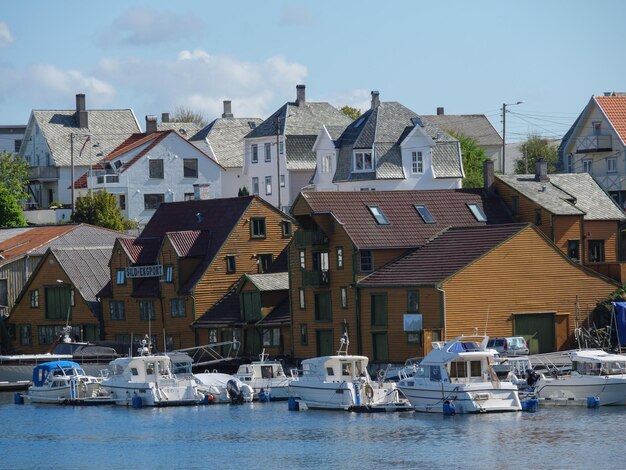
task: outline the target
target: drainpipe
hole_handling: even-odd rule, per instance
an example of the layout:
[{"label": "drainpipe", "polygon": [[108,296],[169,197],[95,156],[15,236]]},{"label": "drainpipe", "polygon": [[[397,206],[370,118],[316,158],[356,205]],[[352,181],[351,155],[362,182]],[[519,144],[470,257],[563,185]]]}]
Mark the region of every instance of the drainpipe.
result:
[{"label": "drainpipe", "polygon": [[441,308],[441,314],[443,326],[443,336],[442,340],[446,342],[447,336],[446,313],[445,295],[445,291],[438,286],[435,286],[436,290],[440,292]]},{"label": "drainpipe", "polygon": [[356,349],[358,355],[362,355],[362,340],[361,321],[360,302],[359,289],[357,288],[356,277],[356,269],[358,257],[358,251],[353,244],[352,251],[352,285],[354,289],[355,295],[355,311],[356,333],[356,339],[357,345]]}]

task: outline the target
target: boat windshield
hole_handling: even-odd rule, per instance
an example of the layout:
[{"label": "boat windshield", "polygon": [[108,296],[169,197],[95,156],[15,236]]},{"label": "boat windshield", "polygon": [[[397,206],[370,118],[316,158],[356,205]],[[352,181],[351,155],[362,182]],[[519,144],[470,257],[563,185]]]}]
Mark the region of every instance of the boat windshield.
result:
[{"label": "boat windshield", "polygon": [[459,342],[453,344],[448,350],[451,352],[465,352],[480,351],[482,350],[478,343],[471,341],[465,341]]},{"label": "boat windshield", "polygon": [[626,363],[618,361],[606,362],[591,362],[573,361],[573,365],[572,370],[582,375],[605,375],[626,374]]}]

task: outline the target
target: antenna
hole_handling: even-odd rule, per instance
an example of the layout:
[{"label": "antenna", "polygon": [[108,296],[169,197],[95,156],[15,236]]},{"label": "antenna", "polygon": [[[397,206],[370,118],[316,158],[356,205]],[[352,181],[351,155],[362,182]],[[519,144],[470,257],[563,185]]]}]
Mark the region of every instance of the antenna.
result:
[{"label": "antenna", "polygon": [[488,306],[487,309],[486,321],[485,322],[484,336],[487,336],[487,329],[489,316],[490,310],[490,306]]}]

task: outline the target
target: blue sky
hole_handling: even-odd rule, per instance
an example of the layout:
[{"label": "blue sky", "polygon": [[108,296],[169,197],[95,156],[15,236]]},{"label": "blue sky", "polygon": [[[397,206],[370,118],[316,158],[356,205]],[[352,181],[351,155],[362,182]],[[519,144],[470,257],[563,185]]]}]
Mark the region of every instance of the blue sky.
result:
[{"label": "blue sky", "polygon": [[531,133],[560,138],[592,96],[607,91],[626,91],[626,39],[623,26],[626,4],[623,0],[589,1],[389,1],[199,1],[28,1],[3,3],[0,13],[0,125],[25,124],[32,109],[73,109],[76,93],[86,93],[87,108],[132,108],[143,127],[145,114],[159,115],[181,106],[201,112],[209,120],[221,115],[223,99],[230,99],[236,117],[266,117],[286,101],[295,99],[295,84],[306,83],[308,100],[368,109],[371,90],[379,90],[382,101],[398,101],[419,114],[434,114],[441,105],[447,114],[485,114],[501,132],[501,105],[524,100],[524,104],[510,108],[507,117],[507,142],[519,140]]}]

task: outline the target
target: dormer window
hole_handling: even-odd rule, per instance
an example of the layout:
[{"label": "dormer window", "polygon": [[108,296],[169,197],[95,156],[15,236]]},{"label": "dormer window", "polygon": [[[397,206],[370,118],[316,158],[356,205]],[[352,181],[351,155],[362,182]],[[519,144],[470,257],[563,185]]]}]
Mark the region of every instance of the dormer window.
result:
[{"label": "dormer window", "polygon": [[429,211],[425,205],[414,205],[415,208],[425,223],[429,224],[433,224],[437,222],[435,220],[434,218]]},{"label": "dormer window", "polygon": [[483,210],[478,204],[472,203],[468,203],[467,205],[470,210],[478,222],[487,222],[487,218]]},{"label": "dormer window", "polygon": [[371,151],[354,151],[354,172],[365,172],[373,170],[373,159]]},{"label": "dormer window", "polygon": [[412,166],[411,170],[412,174],[422,174],[424,170],[423,153],[420,151],[413,151],[412,154]]},{"label": "dormer window", "polygon": [[331,169],[331,160],[332,156],[330,155],[323,155],[322,158],[322,165],[321,172],[324,173],[330,173]]},{"label": "dormer window", "polygon": [[375,205],[371,205],[367,207],[371,213],[376,221],[379,225],[388,225],[389,223],[388,219],[385,216],[379,207]]}]

